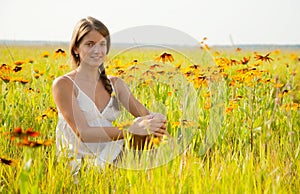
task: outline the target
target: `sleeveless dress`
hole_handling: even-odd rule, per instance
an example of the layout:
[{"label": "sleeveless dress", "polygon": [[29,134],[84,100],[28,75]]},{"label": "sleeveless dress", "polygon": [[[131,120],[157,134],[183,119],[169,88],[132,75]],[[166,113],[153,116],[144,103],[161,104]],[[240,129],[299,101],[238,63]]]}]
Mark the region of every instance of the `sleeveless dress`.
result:
[{"label": "sleeveless dress", "polygon": [[[56,129],[56,148],[57,155],[63,155],[73,159],[70,163],[72,170],[78,171],[80,167],[81,161],[83,159],[101,167],[104,167],[105,163],[113,163],[120,154],[123,148],[124,140],[120,140],[100,143],[86,143],[81,141],[72,129],[65,120],[63,116],[59,110],[58,112],[58,121]],[[81,110],[83,113],[87,121],[89,126],[94,127],[111,127],[113,122],[118,116],[120,112],[119,107],[115,104],[119,105],[117,98],[115,96],[111,96],[110,100],[102,112],[100,112],[95,104],[90,97],[85,94],[80,88],[69,76],[64,75],[71,80],[78,90],[77,101]],[[113,93],[115,90],[112,84]]]}]

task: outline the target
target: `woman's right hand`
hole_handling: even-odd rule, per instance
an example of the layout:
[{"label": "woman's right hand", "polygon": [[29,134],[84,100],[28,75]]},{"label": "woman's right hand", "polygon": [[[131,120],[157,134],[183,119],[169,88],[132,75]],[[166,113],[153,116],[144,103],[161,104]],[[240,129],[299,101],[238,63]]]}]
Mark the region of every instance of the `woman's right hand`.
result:
[{"label": "woman's right hand", "polygon": [[136,118],[134,121],[133,125],[128,129],[129,132],[135,135],[144,136],[153,135],[158,137],[162,137],[164,135],[168,135],[168,133],[165,129],[166,119],[162,117],[155,117],[152,115],[147,115],[145,116]]}]

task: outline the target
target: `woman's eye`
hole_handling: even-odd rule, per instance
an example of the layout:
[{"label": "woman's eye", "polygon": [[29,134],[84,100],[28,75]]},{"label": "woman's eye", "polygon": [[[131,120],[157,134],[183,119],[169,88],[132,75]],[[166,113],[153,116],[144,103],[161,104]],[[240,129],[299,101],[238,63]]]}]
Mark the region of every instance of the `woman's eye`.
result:
[{"label": "woman's eye", "polygon": [[88,43],[87,42],[87,46],[91,47],[94,46],[94,43],[90,43],[92,42]]}]

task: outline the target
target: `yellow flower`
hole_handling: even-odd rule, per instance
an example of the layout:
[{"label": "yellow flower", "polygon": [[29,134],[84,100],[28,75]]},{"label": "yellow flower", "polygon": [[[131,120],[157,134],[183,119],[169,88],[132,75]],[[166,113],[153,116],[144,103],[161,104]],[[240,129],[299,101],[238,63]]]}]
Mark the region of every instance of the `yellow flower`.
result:
[{"label": "yellow flower", "polygon": [[152,143],[157,146],[158,144],[159,146],[160,141],[161,140],[157,137],[155,137],[152,139]]},{"label": "yellow flower", "polygon": [[115,97],[115,92],[113,91],[112,90],[111,97]]},{"label": "yellow flower", "polygon": [[44,58],[48,58],[50,54],[49,53],[48,51],[45,51],[40,55]]},{"label": "yellow flower", "polygon": [[56,117],[57,113],[57,109],[53,107],[50,107],[50,108],[44,111],[40,117],[39,115],[36,119],[39,121],[43,120],[43,119]]},{"label": "yellow flower", "polygon": [[182,124],[179,122],[173,122],[172,125],[173,128],[180,126]]},{"label": "yellow flower", "polygon": [[61,56],[64,57],[66,57],[66,52],[63,50],[59,48],[59,49],[56,50],[54,54],[54,58],[57,58]]},{"label": "yellow flower", "polygon": [[205,103],[204,108],[206,110],[210,109],[211,107],[211,103],[209,98],[208,98]]},{"label": "yellow flower", "polygon": [[28,59],[30,58],[26,59],[26,62],[29,63],[33,63],[35,61],[32,59]]},{"label": "yellow flower", "polygon": [[274,84],[275,89],[276,88],[280,88],[284,86],[284,84],[278,83],[276,84]]},{"label": "yellow flower", "polygon": [[300,104],[291,102],[291,103],[284,104],[281,108],[287,110],[285,111],[296,110],[300,108]]},{"label": "yellow flower", "polygon": [[119,128],[117,129],[122,130],[132,125],[132,121],[125,121],[118,124],[114,124]]},{"label": "yellow flower", "polygon": [[156,59],[154,60],[159,62],[160,60],[164,63],[167,62],[174,62],[174,57],[172,56],[173,55],[165,52],[164,53],[160,55],[161,56],[154,58]]},{"label": "yellow flower", "polygon": [[30,81],[21,77],[16,77],[18,78],[15,78],[11,81],[17,82],[21,82],[19,83],[25,84],[29,82]]}]

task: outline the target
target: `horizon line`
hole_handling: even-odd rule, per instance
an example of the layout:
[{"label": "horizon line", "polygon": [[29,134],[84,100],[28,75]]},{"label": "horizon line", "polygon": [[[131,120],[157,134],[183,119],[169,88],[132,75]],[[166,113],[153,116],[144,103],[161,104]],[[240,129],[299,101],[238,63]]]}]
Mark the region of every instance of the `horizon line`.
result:
[{"label": "horizon line", "polygon": [[[49,45],[62,45],[60,44],[68,45],[69,41],[49,40],[10,40],[0,39],[0,45],[6,44],[11,45],[27,45],[25,44],[32,45],[44,45],[42,44]],[[235,45],[229,44],[208,44],[208,46],[213,47],[235,47],[256,46],[264,46],[262,47],[268,46],[272,46],[272,47],[276,46],[283,47],[300,47],[300,43],[292,43],[294,44],[286,43],[241,43],[239,44],[233,44]],[[129,46],[150,45],[161,44],[159,43],[138,43],[140,44],[121,42],[112,42],[112,45],[123,46]],[[188,44],[164,43],[160,45],[183,47],[197,47],[201,46],[200,43],[196,44]]]}]

